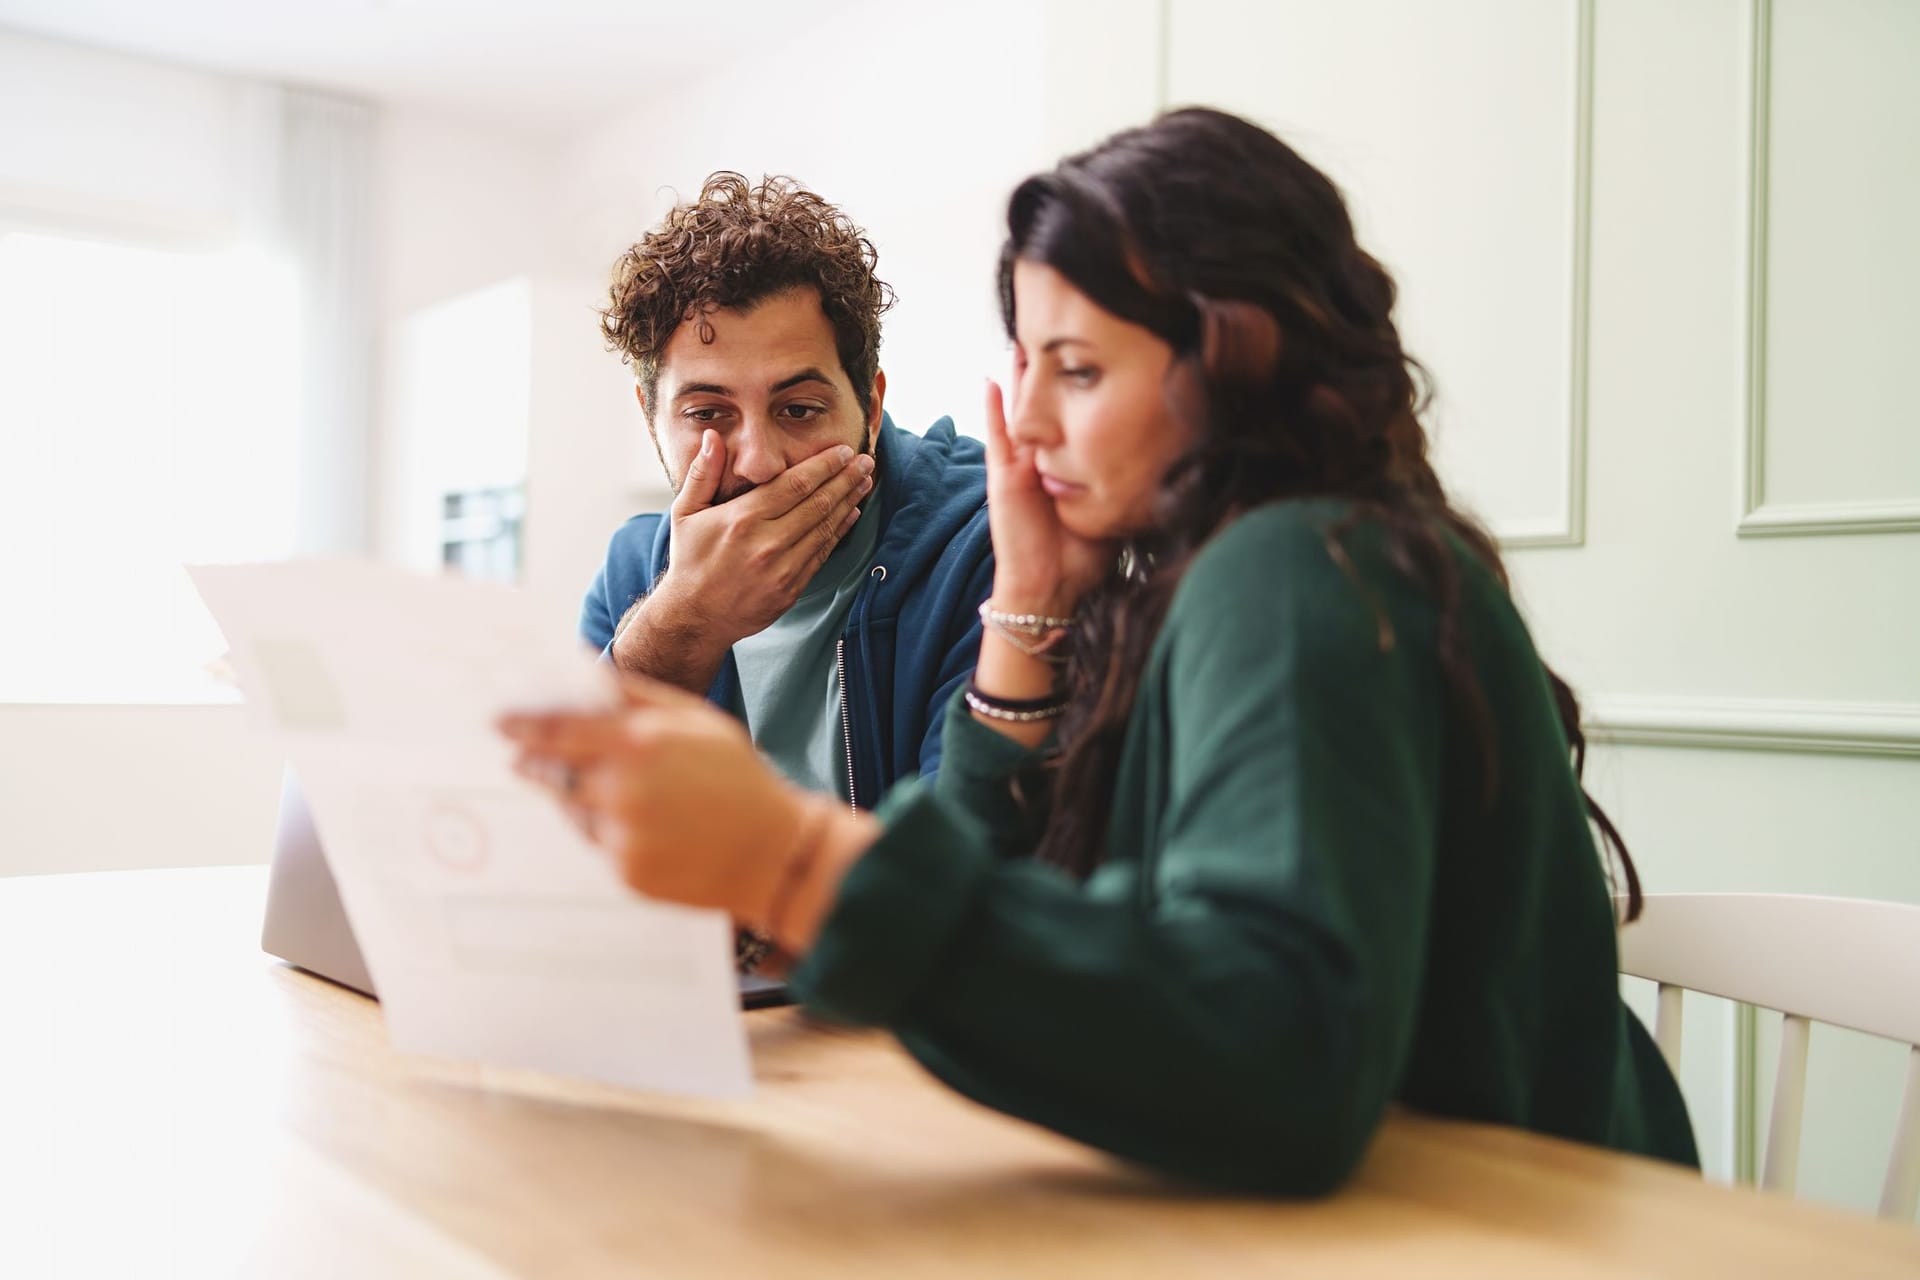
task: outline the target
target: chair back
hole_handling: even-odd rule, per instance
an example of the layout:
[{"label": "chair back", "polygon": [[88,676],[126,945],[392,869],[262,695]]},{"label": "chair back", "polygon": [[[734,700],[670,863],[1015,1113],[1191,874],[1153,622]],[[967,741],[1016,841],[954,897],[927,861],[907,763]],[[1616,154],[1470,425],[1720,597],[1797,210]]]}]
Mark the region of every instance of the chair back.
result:
[{"label": "chair back", "polygon": [[1920,1201],[1920,906],[1865,900],[1778,894],[1648,894],[1640,918],[1619,932],[1620,970],[1659,985],[1655,1038],[1676,1075],[1679,1067],[1682,993],[1691,989],[1784,1014],[1779,1064],[1761,1180],[1762,1187],[1791,1193],[1796,1182],[1810,1025],[1817,1021],[1902,1042],[1909,1047],[1909,1070],[1879,1207],[1881,1216],[1910,1222]]}]

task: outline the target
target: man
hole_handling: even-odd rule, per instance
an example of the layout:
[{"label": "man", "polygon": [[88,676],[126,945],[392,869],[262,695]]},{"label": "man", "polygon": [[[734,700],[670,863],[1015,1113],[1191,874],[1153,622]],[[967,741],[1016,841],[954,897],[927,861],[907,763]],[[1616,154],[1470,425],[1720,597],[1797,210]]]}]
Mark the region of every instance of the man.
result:
[{"label": "man", "polygon": [[944,707],[974,667],[981,635],[977,611],[992,587],[983,448],[941,419],[922,438],[898,429],[883,411],[886,377],[879,367],[880,314],[891,302],[870,241],[838,209],[786,178],[754,184],[725,171],[709,177],[696,201],[679,206],[617,262],[602,331],[635,371],[637,400],[675,495],[668,513],[636,516],[618,530],[584,603],[580,631],[618,666],[699,692],[743,718],[758,745],[792,781],[867,808],[898,779],[938,768]]}]

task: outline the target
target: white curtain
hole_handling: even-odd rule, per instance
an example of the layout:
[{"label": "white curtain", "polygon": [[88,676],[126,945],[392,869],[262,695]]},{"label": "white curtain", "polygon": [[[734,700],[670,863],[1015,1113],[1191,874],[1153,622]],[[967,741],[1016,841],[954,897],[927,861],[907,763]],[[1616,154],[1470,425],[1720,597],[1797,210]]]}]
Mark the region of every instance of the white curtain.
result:
[{"label": "white curtain", "polygon": [[275,101],[270,152],[257,167],[267,236],[293,267],[301,295],[299,418],[295,552],[302,554],[359,554],[370,549],[372,302],[372,154],[375,111],[370,105],[320,92],[278,86],[269,91]]}]

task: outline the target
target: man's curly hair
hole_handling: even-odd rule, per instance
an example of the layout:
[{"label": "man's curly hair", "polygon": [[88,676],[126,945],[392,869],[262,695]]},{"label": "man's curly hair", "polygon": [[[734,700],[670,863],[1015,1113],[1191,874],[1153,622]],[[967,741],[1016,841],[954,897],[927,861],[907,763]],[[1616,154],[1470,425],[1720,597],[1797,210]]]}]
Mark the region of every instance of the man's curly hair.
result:
[{"label": "man's curly hair", "polygon": [[794,288],[814,287],[835,335],[837,353],[865,415],[871,411],[871,393],[879,365],[880,315],[895,301],[892,289],[876,277],[877,252],[865,233],[835,206],[788,177],[766,176],[755,186],[737,172],[721,171],[708,176],[696,201],[677,205],[659,226],[627,250],[615,264],[608,304],[601,312],[601,329],[610,347],[634,368],[651,415],[662,352],[680,324],[700,320],[704,342],[713,340],[703,315],[714,308],[746,309],[767,298]]}]

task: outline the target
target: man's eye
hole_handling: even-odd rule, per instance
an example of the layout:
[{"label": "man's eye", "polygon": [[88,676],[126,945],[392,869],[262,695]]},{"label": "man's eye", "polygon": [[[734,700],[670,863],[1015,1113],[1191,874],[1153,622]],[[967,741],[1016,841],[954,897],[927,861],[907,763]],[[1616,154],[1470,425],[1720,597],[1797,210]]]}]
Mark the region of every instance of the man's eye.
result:
[{"label": "man's eye", "polygon": [[825,411],[817,406],[801,404],[786,405],[779,411],[782,416],[794,421],[806,421],[821,415]]},{"label": "man's eye", "polygon": [[719,408],[709,406],[694,408],[687,411],[685,416],[691,420],[703,423],[711,422],[722,416],[723,411]]}]

